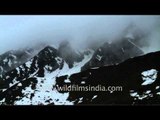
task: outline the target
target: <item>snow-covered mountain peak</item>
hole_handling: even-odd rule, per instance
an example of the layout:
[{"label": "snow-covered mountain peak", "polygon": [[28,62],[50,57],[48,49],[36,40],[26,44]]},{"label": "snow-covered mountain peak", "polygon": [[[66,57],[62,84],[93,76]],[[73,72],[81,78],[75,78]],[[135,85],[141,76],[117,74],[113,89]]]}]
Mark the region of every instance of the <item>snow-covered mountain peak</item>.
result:
[{"label": "snow-covered mountain peak", "polygon": [[[15,69],[6,74],[3,78],[3,81],[0,86],[1,86],[2,93],[0,94],[10,94],[8,93],[11,89],[12,93],[13,94],[17,94],[12,98],[15,100],[10,100],[8,101],[7,99],[3,100],[2,104],[8,104],[23,105],[21,104],[30,105],[46,105],[50,104],[63,105],[68,105],[72,104],[71,102],[67,101],[68,95],[69,97],[68,93],[60,93],[54,89],[54,87],[56,83],[56,77],[61,77],[59,76],[67,75],[68,77],[72,74],[81,72],[81,67],[90,60],[93,54],[93,50],[87,50],[82,54],[82,58],[78,62],[76,59],[77,56],[73,58],[73,64],[72,68],[66,60],[68,56],[67,57],[63,57],[60,55],[58,50],[50,46],[47,46],[43,49],[36,55],[28,61]],[[18,93],[16,92],[19,87],[20,91]]]}]

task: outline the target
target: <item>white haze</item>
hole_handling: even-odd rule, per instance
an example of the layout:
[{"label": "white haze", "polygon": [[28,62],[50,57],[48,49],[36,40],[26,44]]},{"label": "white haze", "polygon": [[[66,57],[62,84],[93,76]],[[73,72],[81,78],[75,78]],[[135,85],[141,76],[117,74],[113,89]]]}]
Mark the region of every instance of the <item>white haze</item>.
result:
[{"label": "white haze", "polygon": [[87,15],[83,15],[85,16],[79,15],[72,15],[74,16],[68,15],[46,15],[40,16],[36,15],[24,16],[26,15],[14,16],[2,16],[1,14],[0,19],[0,54],[5,52],[9,50],[22,48],[30,46],[38,45],[40,43],[45,43],[49,45],[53,45],[57,46],[61,41],[66,40],[70,41],[70,42],[74,48],[80,49],[84,48],[93,41],[108,40],[112,41],[119,37],[125,28],[131,23],[135,23],[141,30],[146,31],[151,34],[147,39],[151,45],[144,47],[144,51],[148,52],[160,50],[159,40],[160,38],[160,16],[145,16],[141,15],[137,16],[133,16],[125,15],[127,16],[119,15],[112,16],[106,15],[93,15],[95,16]]}]

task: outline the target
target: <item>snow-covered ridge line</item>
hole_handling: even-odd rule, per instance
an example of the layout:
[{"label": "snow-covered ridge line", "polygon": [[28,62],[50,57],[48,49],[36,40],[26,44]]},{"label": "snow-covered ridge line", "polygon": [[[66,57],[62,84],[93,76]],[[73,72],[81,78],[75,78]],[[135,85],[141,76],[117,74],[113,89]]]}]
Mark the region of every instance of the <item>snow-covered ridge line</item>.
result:
[{"label": "snow-covered ridge line", "polygon": [[[74,103],[67,101],[68,95],[69,97],[68,93],[64,93],[64,94],[60,93],[54,89],[53,90],[53,86],[55,86],[56,82],[56,77],[57,77],[65,75],[71,76],[69,75],[76,73],[81,72],[81,68],[84,64],[90,60],[93,54],[93,50],[88,50],[89,52],[88,54],[84,54],[84,58],[81,61],[77,62],[75,61],[72,68],[70,68],[68,64],[62,57],[58,56],[57,51],[57,50],[49,46],[45,48],[27,62],[14,69],[9,73],[6,76],[5,81],[10,84],[8,89],[4,88],[2,91],[9,95],[8,90],[13,88],[13,95],[15,91],[14,88],[18,89],[19,88],[23,90],[14,98],[15,100],[13,104],[12,101],[6,104],[25,105],[39,105],[41,104],[46,105],[50,104],[63,105],[70,105]],[[32,89],[32,85],[28,86],[24,86],[22,82],[26,83],[30,81],[32,79],[36,79],[37,81],[36,86],[35,84],[35,89]],[[3,103],[5,104],[6,100],[2,99]],[[14,75],[12,77],[11,73],[12,74]],[[23,94],[23,97],[20,95]]]},{"label": "snow-covered ridge line", "polygon": [[[25,95],[29,95],[28,97],[24,97],[20,100],[15,102],[15,105],[39,105],[37,104],[45,105],[53,103],[56,105],[73,105],[73,103],[68,101],[67,99],[69,95],[68,93],[60,93],[55,89],[53,89],[53,85],[54,87],[56,83],[56,77],[60,77],[61,76],[66,75],[70,76],[72,74],[77,73],[81,71],[81,67],[87,62],[90,60],[93,54],[93,50],[90,55],[85,55],[83,60],[80,62],[79,63],[77,62],[74,63],[74,67],[73,68],[69,68],[68,64],[64,61],[64,63],[62,69],[59,69],[59,68],[52,72],[51,73],[46,70],[45,69],[45,74],[43,78],[39,77],[37,77],[38,82],[36,86],[36,90],[31,90],[30,87],[27,87],[24,91],[23,89],[23,94]],[[31,94],[35,93],[34,94],[34,97],[33,95],[32,100],[29,99],[31,95]],[[43,80],[43,84],[42,82]]]}]

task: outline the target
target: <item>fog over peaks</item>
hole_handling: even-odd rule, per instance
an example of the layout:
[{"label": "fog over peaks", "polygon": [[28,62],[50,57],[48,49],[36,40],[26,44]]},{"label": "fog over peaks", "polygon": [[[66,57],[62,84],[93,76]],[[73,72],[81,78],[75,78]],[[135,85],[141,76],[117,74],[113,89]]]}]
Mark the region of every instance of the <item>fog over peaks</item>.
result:
[{"label": "fog over peaks", "polygon": [[[9,50],[22,48],[26,47],[30,47],[41,44],[46,44],[56,46],[58,47],[61,42],[66,40],[70,42],[71,46],[76,49],[83,49],[89,46],[94,45],[99,45],[102,43],[107,41],[110,42],[117,40],[124,35],[130,30],[132,34],[136,32],[139,33],[138,31],[142,31],[143,35],[140,42],[139,41],[140,46],[143,46],[143,50],[147,52],[155,51],[160,50],[159,42],[160,34],[159,35],[160,29],[160,16],[130,16],[128,15],[124,16],[114,15],[116,16],[110,15],[92,15],[94,16],[88,15],[72,15],[74,16],[68,15],[69,16],[61,15],[34,15],[30,16],[28,15],[14,16],[16,15],[10,16],[4,16],[0,15],[0,54],[1,54]],[[131,29],[129,27],[132,23],[136,27]]]}]

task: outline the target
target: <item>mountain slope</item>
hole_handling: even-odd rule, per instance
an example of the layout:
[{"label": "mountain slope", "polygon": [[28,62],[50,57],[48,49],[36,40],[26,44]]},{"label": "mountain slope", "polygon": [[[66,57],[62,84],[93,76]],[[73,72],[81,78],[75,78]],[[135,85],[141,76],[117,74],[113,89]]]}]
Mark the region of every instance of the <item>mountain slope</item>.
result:
[{"label": "mountain slope", "polygon": [[0,80],[3,76],[4,75],[11,70],[16,68],[17,67],[21,65],[29,60],[39,52],[45,45],[43,44],[38,44],[36,45],[31,47],[23,48],[24,49],[11,50],[0,55]]},{"label": "mountain slope", "polygon": [[[64,49],[56,49],[52,47],[48,46],[43,49],[36,55],[28,61],[12,70],[6,73],[0,81],[0,104],[3,105],[63,105],[86,104],[108,104],[106,105],[128,104],[132,105],[139,104],[145,104],[149,103],[154,104],[159,104],[159,92],[160,84],[159,80],[160,62],[160,52],[151,53],[146,55],[140,56],[143,52],[139,48],[128,41],[120,44],[123,44],[123,48],[127,54],[118,55],[124,51],[122,51],[120,45],[116,47],[115,44],[110,45],[106,43],[103,48],[103,52],[107,53],[109,54],[104,54],[105,60],[108,60],[107,63],[111,63],[104,66],[106,63],[99,60],[99,63],[94,64],[102,67],[97,67],[89,66],[89,69],[81,71],[82,67],[83,67],[95,57],[98,53],[91,50],[84,51],[83,53],[77,53],[72,49],[67,47]],[[120,86],[124,89],[121,91],[88,91],[59,91],[56,87],[62,87],[66,85],[66,87],[71,85],[86,86]],[[61,54],[68,49],[69,49],[73,52],[70,52],[64,56]],[[116,52],[110,57],[113,47]],[[138,55],[140,57],[130,58],[134,56],[132,55]],[[117,60],[122,63],[117,64]],[[128,58],[129,60],[123,61]],[[126,48],[124,47],[126,43]],[[129,47],[128,43],[131,45]],[[72,57],[72,59],[67,59],[70,58]]]},{"label": "mountain slope", "polygon": [[89,61],[92,56],[93,52],[91,51],[86,52],[89,54],[84,53],[83,58],[80,62],[80,59],[78,62],[74,61],[72,69],[66,61],[64,57],[63,59],[59,54],[58,50],[52,47],[48,46],[42,50],[35,56],[32,59],[13,70],[5,74],[3,81],[1,81],[0,85],[1,93],[0,91],[0,96],[1,104],[13,105],[14,104],[19,105],[17,104],[23,105],[21,104],[30,105],[34,105],[45,104],[43,105],[50,104],[70,104],[72,103],[66,101],[68,94],[62,94],[52,89],[55,84],[55,78],[66,74],[71,74],[75,73],[80,72],[81,68],[85,63]]},{"label": "mountain slope", "polygon": [[24,62],[28,61],[32,56],[32,51],[30,50],[18,50],[16,51],[9,51],[1,55],[0,56],[0,76],[1,76],[6,73],[12,69],[13,69],[20,65]]},{"label": "mountain slope", "polygon": [[88,68],[96,67],[107,66],[117,64],[122,62],[130,58],[131,58],[142,55],[143,54],[144,54],[142,50],[136,45],[131,41],[128,39],[124,39],[110,43],[107,42],[101,46],[101,47],[96,50],[91,60],[87,63],[86,63],[84,67],[82,67],[82,71],[85,70],[90,69]]},{"label": "mountain slope", "polygon": [[[70,92],[64,90],[59,92],[65,93],[69,93],[69,95],[68,100],[74,103],[75,104],[99,104],[116,105],[123,104],[134,105],[138,105],[142,104],[144,105],[148,104],[152,105],[156,104],[160,104],[160,61],[160,52],[154,52],[156,53],[152,53],[142,56],[129,59],[124,62],[117,65],[101,67],[96,69],[91,69],[84,71],[80,73],[74,74],[70,76],[71,77],[67,76],[58,77],[56,81],[57,83],[57,87],[64,87],[72,85],[73,86],[77,85],[82,87],[89,86],[98,86],[96,85],[108,87],[110,86],[114,87],[115,86],[120,86],[124,89],[121,91],[116,91],[112,90],[104,91],[68,91]],[[65,82],[66,80],[71,82],[67,83]]]}]

